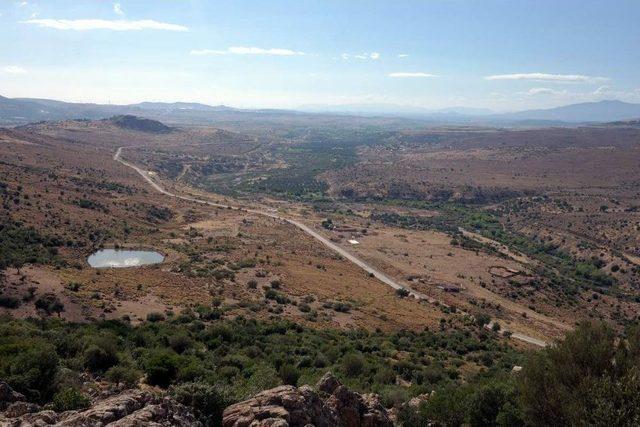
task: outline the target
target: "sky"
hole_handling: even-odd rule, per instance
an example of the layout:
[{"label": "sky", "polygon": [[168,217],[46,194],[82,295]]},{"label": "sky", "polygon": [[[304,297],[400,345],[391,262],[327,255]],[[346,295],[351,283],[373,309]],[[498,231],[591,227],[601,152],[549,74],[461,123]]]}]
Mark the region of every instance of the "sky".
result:
[{"label": "sky", "polygon": [[144,101],[184,101],[249,108],[254,107],[296,108],[312,105],[386,104],[433,109],[464,106],[504,111],[552,107],[571,103],[612,99],[640,103],[640,0],[245,0],[83,0],[0,0],[0,95],[10,97],[36,97],[69,101],[123,104]]}]

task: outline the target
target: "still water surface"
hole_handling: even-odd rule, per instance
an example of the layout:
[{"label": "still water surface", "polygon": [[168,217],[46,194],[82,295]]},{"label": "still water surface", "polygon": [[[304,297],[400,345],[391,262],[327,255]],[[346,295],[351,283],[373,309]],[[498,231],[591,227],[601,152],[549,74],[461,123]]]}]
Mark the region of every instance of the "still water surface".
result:
[{"label": "still water surface", "polygon": [[90,266],[96,268],[116,268],[135,267],[144,265],[155,264],[163,262],[164,257],[161,253],[153,251],[135,250],[102,249],[89,256],[87,260]]}]

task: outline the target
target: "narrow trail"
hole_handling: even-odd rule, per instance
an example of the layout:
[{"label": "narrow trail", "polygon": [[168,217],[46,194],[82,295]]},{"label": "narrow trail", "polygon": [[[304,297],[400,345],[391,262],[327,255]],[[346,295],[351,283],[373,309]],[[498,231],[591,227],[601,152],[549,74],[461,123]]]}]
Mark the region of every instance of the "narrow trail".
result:
[{"label": "narrow trail", "polygon": [[[320,234],[308,226],[294,219],[288,218],[266,210],[261,210],[228,205],[176,194],[166,190],[155,181],[151,177],[148,172],[121,158],[123,147],[119,147],[113,157],[114,160],[134,170],[150,185],[158,192],[167,196],[187,201],[225,209],[231,209],[263,216],[286,222],[294,226],[321,243],[328,248],[362,269],[382,282],[394,289],[406,289],[409,293],[409,295],[419,300],[424,300],[432,304],[439,301],[423,293],[418,292],[400,284],[393,279]],[[544,341],[539,339],[515,332],[511,332],[510,337],[531,344],[542,347],[548,344]],[[487,325],[488,328],[492,328],[494,321]]]}]

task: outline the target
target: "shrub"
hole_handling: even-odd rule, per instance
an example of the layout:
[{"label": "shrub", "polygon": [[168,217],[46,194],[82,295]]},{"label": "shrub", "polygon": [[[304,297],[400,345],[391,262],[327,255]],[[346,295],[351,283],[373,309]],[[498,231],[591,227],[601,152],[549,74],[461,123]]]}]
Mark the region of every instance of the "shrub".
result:
[{"label": "shrub", "polygon": [[329,365],[329,361],[325,355],[321,353],[318,353],[315,358],[313,363],[316,368],[323,368]]},{"label": "shrub", "polygon": [[491,322],[491,318],[489,315],[482,313],[480,314],[476,314],[475,317],[475,322],[478,327],[483,327]]},{"label": "shrub", "polygon": [[184,334],[176,334],[178,335],[173,335],[168,338],[168,344],[176,353],[181,354],[193,346],[193,341],[188,335]]},{"label": "shrub", "polygon": [[425,402],[420,408],[419,414],[424,424],[421,425],[428,425],[428,422],[434,422],[438,425],[449,426],[460,426],[464,422],[470,393],[470,388],[461,386],[451,386],[438,391]]},{"label": "shrub", "polygon": [[70,282],[68,285],[68,289],[72,291],[73,292],[77,292],[80,288],[81,287],[80,283],[76,282]]},{"label": "shrub", "polygon": [[519,378],[519,390],[526,420],[535,420],[535,424],[578,425],[627,425],[640,418],[640,382],[638,368],[640,364],[640,330],[634,328],[629,331],[626,339],[618,339],[612,329],[605,324],[582,323],[560,343],[533,354],[525,364]]},{"label": "shrub", "polygon": [[105,374],[105,377],[110,381],[114,383],[118,384],[122,383],[129,387],[135,387],[142,375],[141,372],[131,367],[118,365],[113,367],[109,368]]},{"label": "shrub", "polygon": [[159,349],[157,348],[150,351],[144,361],[143,368],[147,376],[147,382],[151,385],[155,385],[166,388],[173,382],[177,374],[179,365],[178,361],[178,357],[173,351],[165,349]]},{"label": "shrub", "polygon": [[384,367],[375,374],[374,379],[376,383],[381,384],[392,384],[396,381],[396,376],[395,372],[391,369],[386,367]]},{"label": "shrub", "polygon": [[347,376],[354,377],[360,375],[364,371],[365,361],[363,356],[359,353],[349,353],[343,357],[342,362],[342,366],[344,371]]},{"label": "shrub", "polygon": [[68,387],[56,393],[53,397],[53,407],[55,411],[60,412],[81,409],[88,407],[90,403],[90,399],[74,388]]},{"label": "shrub", "polygon": [[35,302],[35,306],[37,309],[45,311],[48,314],[57,313],[59,314],[64,311],[64,306],[55,294],[48,293],[39,297]]},{"label": "shrub", "polygon": [[402,387],[396,386],[391,386],[383,389],[381,393],[381,400],[384,406],[388,408],[401,406],[405,402],[410,399],[406,389]]},{"label": "shrub", "polygon": [[152,313],[148,313],[146,317],[146,320],[150,322],[157,322],[165,320],[165,318],[164,314],[157,312],[150,312]]},{"label": "shrub", "polygon": [[192,408],[195,416],[206,426],[220,426],[224,409],[233,402],[229,388],[218,384],[208,384],[200,382],[184,383],[171,389],[171,393],[178,402]]},{"label": "shrub", "polygon": [[26,395],[28,399],[43,402],[47,401],[55,391],[56,387],[55,379],[59,368],[57,355],[54,347],[41,341],[25,340],[19,346],[15,347],[10,355],[3,353],[0,359],[1,372],[8,384],[17,391]]},{"label": "shrub", "polygon": [[[516,405],[518,404],[515,390],[513,386],[510,382],[501,383],[496,381],[485,385],[476,387],[473,394],[469,399],[468,412],[468,417],[469,423],[473,426],[502,425],[506,425],[515,427],[523,425],[522,415]],[[508,422],[508,424],[501,424],[497,421],[502,419],[502,422]]]},{"label": "shrub", "polygon": [[83,361],[84,367],[95,373],[102,373],[118,363],[117,349],[117,345],[114,338],[110,337],[100,337],[93,340],[92,344],[89,345],[84,352],[83,357]]},{"label": "shrub", "polygon": [[0,296],[0,307],[6,307],[4,308],[14,309],[19,307],[20,305],[20,300],[14,297],[10,296]]},{"label": "shrub", "polygon": [[304,303],[300,303],[298,306],[298,308],[301,312],[306,313],[310,312],[311,311],[311,307],[308,304]]},{"label": "shrub", "polygon": [[293,386],[297,385],[298,380],[300,376],[300,372],[294,366],[288,365],[282,365],[278,373],[280,378],[284,384],[289,385],[293,385]]},{"label": "shrub", "polygon": [[400,298],[404,298],[408,296],[409,296],[410,292],[405,288],[400,288],[395,290],[396,295],[400,297]]}]

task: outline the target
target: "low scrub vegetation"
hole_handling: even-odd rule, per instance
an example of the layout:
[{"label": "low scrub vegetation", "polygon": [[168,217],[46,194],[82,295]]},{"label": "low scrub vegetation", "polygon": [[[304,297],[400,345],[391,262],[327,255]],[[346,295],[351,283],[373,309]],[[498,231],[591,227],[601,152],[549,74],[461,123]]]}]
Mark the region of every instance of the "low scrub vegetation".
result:
[{"label": "low scrub vegetation", "polygon": [[[493,334],[482,329],[465,331],[384,333],[362,331],[314,330],[289,322],[264,322],[239,318],[235,320],[204,322],[188,311],[169,321],[159,320],[134,327],[118,320],[89,324],[71,324],[58,320],[15,320],[4,318],[0,324],[0,377],[33,401],[52,404],[60,410],[79,409],[89,404],[82,392],[68,385],[73,375],[88,372],[127,386],[134,386],[140,381],[166,389],[180,401],[192,407],[199,418],[209,425],[218,425],[223,407],[265,389],[281,384],[297,385],[315,382],[325,371],[332,371],[354,390],[379,392],[385,405],[398,407],[400,421],[408,427],[435,423],[448,426],[585,425],[632,425],[640,416],[638,369],[640,365],[640,329],[631,329],[621,338],[603,324],[582,324],[561,343],[525,357],[498,341]],[[431,394],[416,410],[405,404],[412,396]],[[511,372],[515,364],[523,364],[522,372]]]},{"label": "low scrub vegetation", "polygon": [[327,371],[332,371],[354,390],[379,392],[391,402],[394,395],[411,396],[428,392],[435,388],[462,383],[464,379],[460,366],[476,366],[488,372],[507,372],[522,357],[489,332],[481,331],[415,332],[405,331],[390,333],[363,331],[315,330],[288,321],[266,322],[245,319],[205,321],[198,314],[187,312],[165,321],[156,316],[136,328],[124,322],[110,321],[91,324],[70,324],[54,318],[47,320],[0,320],[0,377],[32,400],[43,403],[55,400],[60,407],[76,407],[85,403],[65,385],[73,375],[88,372],[113,382],[134,385],[141,379],[149,384],[173,390],[187,402],[186,389],[221,395],[218,402],[207,402],[203,396],[194,404],[217,408],[279,384],[299,385],[313,383]]}]

